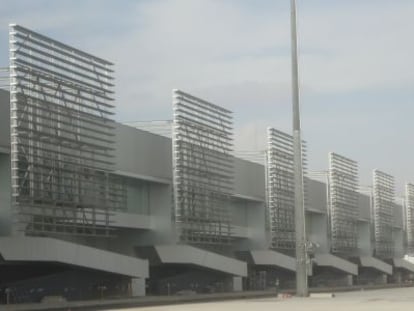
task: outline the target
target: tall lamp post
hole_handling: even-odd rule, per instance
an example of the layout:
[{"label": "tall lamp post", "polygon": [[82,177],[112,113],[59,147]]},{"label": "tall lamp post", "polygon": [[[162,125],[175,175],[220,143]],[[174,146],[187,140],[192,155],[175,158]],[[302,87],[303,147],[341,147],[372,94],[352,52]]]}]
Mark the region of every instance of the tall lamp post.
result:
[{"label": "tall lamp post", "polygon": [[307,269],[307,256],[306,249],[307,245],[306,241],[305,220],[304,199],[304,195],[302,159],[302,146],[299,101],[298,65],[296,18],[296,0],[291,0],[291,36],[292,80],[292,97],[293,119],[293,138],[294,160],[294,182],[295,222],[296,244],[296,295],[300,297],[304,297],[308,296]]}]

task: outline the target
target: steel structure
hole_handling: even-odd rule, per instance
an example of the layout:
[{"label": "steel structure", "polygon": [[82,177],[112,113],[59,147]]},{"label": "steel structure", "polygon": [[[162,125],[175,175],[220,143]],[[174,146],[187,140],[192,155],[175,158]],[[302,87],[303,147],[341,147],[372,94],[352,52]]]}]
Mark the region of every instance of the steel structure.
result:
[{"label": "steel structure", "polygon": [[357,162],[332,152],[329,155],[329,201],[331,240],[331,251],[334,253],[340,253],[350,256],[356,252],[358,247],[358,219],[359,215],[358,202],[358,166]]},{"label": "steel structure", "polygon": [[[267,206],[271,236],[271,248],[288,252],[295,249],[295,220],[294,197],[294,187],[293,140],[292,136],[276,129],[272,128],[268,128],[268,147],[266,164],[267,198]],[[302,144],[302,151],[304,164],[303,165],[306,169],[306,146],[304,142]]]},{"label": "steel structure", "polygon": [[375,239],[375,256],[382,258],[391,258],[394,252],[393,241],[393,210],[395,202],[394,201],[394,191],[395,186],[394,177],[378,170],[374,170],[373,175],[373,185],[374,217]]},{"label": "steel structure", "polygon": [[232,113],[225,109],[178,90],[173,90],[173,109],[174,113],[173,128],[173,158],[175,218],[181,241],[189,244],[212,245],[221,245],[229,243],[232,235],[230,220],[230,196],[233,191],[233,157],[232,153],[233,141]]},{"label": "steel structure", "polygon": [[410,255],[414,254],[414,185],[408,182],[405,186],[405,201],[406,223],[407,245],[407,250]]},{"label": "steel structure", "polygon": [[110,236],[110,216],[112,210],[123,209],[125,205],[125,189],[118,178],[111,174],[113,162],[114,122],[111,118],[113,114],[112,96],[113,90],[112,64],[106,61],[17,25],[10,25],[10,87],[11,131],[11,161],[13,208],[16,218],[16,229],[29,234],[54,234]]},{"label": "steel structure", "polygon": [[0,89],[7,90],[7,92],[10,88],[10,77],[9,68],[7,67],[0,67]]}]

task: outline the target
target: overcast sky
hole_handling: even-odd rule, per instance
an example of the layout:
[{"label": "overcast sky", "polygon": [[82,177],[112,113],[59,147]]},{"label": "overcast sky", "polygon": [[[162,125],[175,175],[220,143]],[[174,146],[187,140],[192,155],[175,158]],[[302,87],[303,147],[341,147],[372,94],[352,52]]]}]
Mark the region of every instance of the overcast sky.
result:
[{"label": "overcast sky", "polygon": [[[38,1],[2,0],[0,14],[0,66],[8,65],[8,23],[17,23],[116,63],[117,121],[159,120],[172,119],[171,90],[176,87],[234,111],[237,150],[265,150],[265,127],[270,126],[286,131],[291,131],[289,0],[249,1],[238,0],[102,1]],[[309,170],[326,170],[328,165],[328,151],[334,151],[359,162],[361,184],[370,184],[372,169],[378,168],[396,177],[399,193],[405,181],[414,181],[414,146],[412,142],[414,131],[414,0],[298,0],[301,99],[303,135],[308,144]]]}]

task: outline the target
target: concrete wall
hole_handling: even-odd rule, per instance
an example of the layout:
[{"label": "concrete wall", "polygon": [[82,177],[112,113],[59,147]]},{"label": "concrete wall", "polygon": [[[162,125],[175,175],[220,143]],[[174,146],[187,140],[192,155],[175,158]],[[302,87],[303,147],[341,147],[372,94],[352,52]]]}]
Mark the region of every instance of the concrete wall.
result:
[{"label": "concrete wall", "polygon": [[[121,124],[116,124],[116,155],[116,170],[138,175],[159,178],[172,181],[172,148],[171,139]],[[235,157],[234,162],[234,194],[261,199],[265,200],[265,175],[264,166],[256,163],[241,159]]]},{"label": "concrete wall", "polygon": [[148,241],[144,236],[141,240],[141,245],[152,245],[147,243],[149,242],[155,244],[175,243],[177,239],[175,232],[175,227],[173,218],[174,214],[174,207],[173,202],[172,187],[168,185],[155,184],[151,187],[150,196],[150,207],[152,219],[153,227],[156,230],[152,236],[147,238],[151,241]]},{"label": "concrete wall", "polygon": [[328,234],[329,232],[327,214],[327,187],[325,183],[310,179],[305,179],[306,191],[306,229],[309,241],[318,245],[314,252],[321,253],[329,252],[329,239]]},{"label": "concrete wall", "polygon": [[404,240],[405,231],[403,231],[403,212],[404,210],[403,206],[399,204],[395,204],[393,212],[394,216],[393,220],[394,220],[393,238],[394,244],[394,257],[396,258],[403,257],[405,254],[405,249]]},{"label": "concrete wall", "polygon": [[360,255],[365,256],[372,256],[374,247],[373,241],[371,241],[371,230],[370,223],[368,222],[359,221],[358,224],[358,247]]},{"label": "concrete wall", "polygon": [[248,223],[248,212],[249,204],[250,202],[246,200],[233,200],[230,207],[232,224],[235,225],[240,226],[247,227]]},{"label": "concrete wall", "polygon": [[318,211],[325,213],[327,212],[327,188],[326,184],[319,181],[314,180],[310,179],[306,179],[305,183],[306,185],[306,197],[307,209]]},{"label": "concrete wall", "polygon": [[257,202],[251,206],[255,208],[248,208],[248,222],[250,237],[249,239],[251,244],[249,249],[262,249],[267,248],[270,244],[270,233],[265,231],[266,225],[266,208],[264,203]]},{"label": "concrete wall", "polygon": [[329,249],[328,228],[327,214],[322,214],[307,212],[306,215],[306,230],[309,241],[316,244],[315,252],[320,253],[328,253],[330,248]]},{"label": "concrete wall", "polygon": [[127,196],[127,212],[136,214],[145,215],[150,215],[150,191],[151,183],[144,181],[136,179],[130,178],[126,178]]},{"label": "concrete wall", "polygon": [[11,187],[10,178],[11,180],[10,173],[10,159],[9,155],[0,153],[0,236],[9,235],[11,232]]},{"label": "concrete wall", "polygon": [[359,218],[358,225],[358,248],[360,256],[372,256],[374,250],[375,244],[374,235],[371,217],[371,197],[366,194],[359,193],[358,196]]},{"label": "concrete wall", "polygon": [[359,193],[358,196],[359,216],[360,219],[369,220],[371,217],[371,201],[370,196],[363,194]]},{"label": "concrete wall", "polygon": [[112,251],[119,252],[123,254],[131,256],[136,254],[136,248],[143,246],[163,245],[174,244],[177,242],[177,237],[175,231],[175,226],[173,221],[172,212],[173,210],[171,186],[161,184],[151,183],[149,190],[149,207],[151,223],[151,230],[145,230],[123,229],[117,231],[117,235],[115,239],[112,239],[107,247]]},{"label": "concrete wall", "polygon": [[236,198],[231,204],[232,221],[234,225],[246,227],[249,237],[248,239],[240,239],[236,241],[234,246],[235,250],[242,250],[268,248],[269,239],[268,234],[265,230],[266,226],[265,194],[265,170],[263,165],[238,158],[234,158],[234,194],[258,199],[263,201],[254,201],[240,198]]},{"label": "concrete wall", "polygon": [[9,93],[3,90],[0,90],[0,149],[5,148],[9,149],[10,147],[10,112],[9,97]]},{"label": "concrete wall", "polygon": [[237,239],[233,246],[235,251],[242,251],[254,249],[268,249],[270,240],[269,232],[266,232],[266,208],[264,202],[260,202],[238,199],[233,202],[231,211],[233,224],[245,228],[248,236],[248,238]]},{"label": "concrete wall", "polygon": [[115,153],[116,169],[125,172],[142,175],[165,179],[172,179],[172,151],[171,140],[165,137],[157,135],[128,126],[120,124],[116,124],[116,136]]},{"label": "concrete wall", "polygon": [[[234,173],[235,171],[234,190],[235,194],[239,194],[252,197],[259,198],[265,198],[265,175],[264,166],[256,163],[251,162],[237,158],[234,158]],[[250,178],[246,178],[247,175]]]},{"label": "concrete wall", "polygon": [[394,251],[394,258],[400,258],[404,256],[405,255],[404,240],[404,235],[402,230],[398,228],[394,228],[393,231]]},{"label": "concrete wall", "polygon": [[403,228],[403,206],[398,204],[395,204],[393,211],[393,216],[394,214],[393,221],[394,219],[393,226],[401,229]]}]

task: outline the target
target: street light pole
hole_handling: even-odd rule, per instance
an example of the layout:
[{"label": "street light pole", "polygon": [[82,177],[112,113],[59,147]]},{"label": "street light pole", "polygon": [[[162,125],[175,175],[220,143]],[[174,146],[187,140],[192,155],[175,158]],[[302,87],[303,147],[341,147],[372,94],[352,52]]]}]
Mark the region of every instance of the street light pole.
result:
[{"label": "street light pole", "polygon": [[299,101],[298,65],[296,18],[296,0],[291,0],[291,36],[292,80],[292,97],[293,119],[293,137],[294,163],[294,181],[295,223],[296,245],[296,295],[302,297],[308,296],[307,271],[306,237],[305,224],[304,195],[302,159],[302,146]]}]

